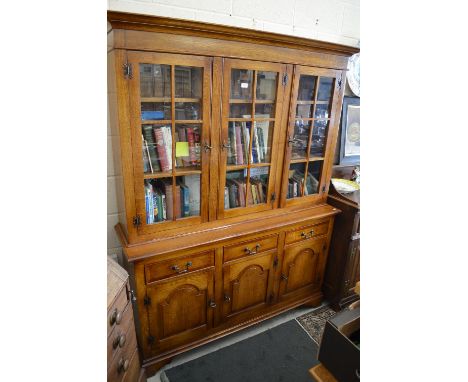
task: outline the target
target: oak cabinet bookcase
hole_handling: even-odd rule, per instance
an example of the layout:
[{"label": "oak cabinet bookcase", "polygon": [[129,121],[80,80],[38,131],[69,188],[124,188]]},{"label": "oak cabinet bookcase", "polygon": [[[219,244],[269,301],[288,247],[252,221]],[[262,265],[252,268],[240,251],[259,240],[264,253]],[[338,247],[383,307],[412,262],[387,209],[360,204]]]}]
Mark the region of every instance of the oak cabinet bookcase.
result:
[{"label": "oak cabinet bookcase", "polygon": [[111,127],[118,131],[120,146],[114,155],[122,170],[121,218],[116,230],[123,247],[125,262],[136,295],[135,320],[143,365],[150,375],[177,354],[303,304],[318,305],[323,297],[321,290],[335,214],[341,211],[326,203],[343,93],[347,58],[359,49],[329,43],[238,28],[188,21],[115,12],[108,12],[108,75]]}]

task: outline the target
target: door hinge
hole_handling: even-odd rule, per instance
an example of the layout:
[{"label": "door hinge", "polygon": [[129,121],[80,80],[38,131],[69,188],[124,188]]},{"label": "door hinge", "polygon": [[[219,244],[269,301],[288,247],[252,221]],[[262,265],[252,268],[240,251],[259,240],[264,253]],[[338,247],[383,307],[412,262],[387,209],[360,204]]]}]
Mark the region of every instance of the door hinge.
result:
[{"label": "door hinge", "polygon": [[152,335],[149,335],[147,338],[148,344],[152,344],[154,343],[155,339]]},{"label": "door hinge", "polygon": [[324,192],[325,192],[326,188],[325,184],[324,187],[323,185],[321,191]]},{"label": "door hinge", "polygon": [[136,302],[137,298],[136,299],[136,295],[134,291],[135,290],[130,290],[129,292],[129,296],[130,300],[132,303]]},{"label": "door hinge", "polygon": [[275,269],[278,265],[278,258],[279,257],[275,256],[273,264],[273,266]]},{"label": "door hinge", "polygon": [[341,92],[343,80],[342,77],[343,79],[343,75],[341,72],[340,77],[338,80],[338,88]]},{"label": "door hinge", "polygon": [[128,79],[132,79],[133,77],[132,68],[132,64],[131,64],[127,62],[123,64],[123,73],[125,78]]},{"label": "door hinge", "polygon": [[151,304],[151,298],[147,296],[145,296],[144,299],[144,305],[147,306]]},{"label": "door hinge", "polygon": [[273,192],[271,195],[271,203],[275,203],[274,202],[276,199],[276,192]]},{"label": "door hinge", "polygon": [[133,217],[133,224],[136,228],[137,227],[141,225],[141,220],[140,215],[137,215]]},{"label": "door hinge", "polygon": [[285,86],[287,84],[288,80],[288,74],[286,73],[284,73],[282,79],[282,85]]}]

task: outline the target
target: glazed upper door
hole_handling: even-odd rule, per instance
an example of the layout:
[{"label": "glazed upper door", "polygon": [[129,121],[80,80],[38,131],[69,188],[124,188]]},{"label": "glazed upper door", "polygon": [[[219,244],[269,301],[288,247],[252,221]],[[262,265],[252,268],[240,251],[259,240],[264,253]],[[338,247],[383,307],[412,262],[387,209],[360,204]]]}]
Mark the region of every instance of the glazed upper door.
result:
[{"label": "glazed upper door", "polygon": [[219,194],[218,217],[230,217],[252,212],[257,212],[273,208],[279,190],[275,182],[278,142],[280,134],[284,88],[282,79],[287,69],[286,65],[264,62],[224,59],[223,70],[221,147],[219,183]]},{"label": "glazed upper door", "polygon": [[209,130],[210,106],[211,58],[183,55],[155,53],[129,52],[127,58],[133,69],[132,77],[129,83],[130,104],[136,208],[139,219],[138,232],[144,234],[170,228],[200,223],[208,219],[208,197],[210,138]]},{"label": "glazed upper door", "polygon": [[295,66],[289,114],[289,122],[286,144],[286,150],[283,171],[281,206],[316,200],[325,197],[333,159],[333,153],[338,130],[339,116],[341,105],[342,71],[299,66]]}]

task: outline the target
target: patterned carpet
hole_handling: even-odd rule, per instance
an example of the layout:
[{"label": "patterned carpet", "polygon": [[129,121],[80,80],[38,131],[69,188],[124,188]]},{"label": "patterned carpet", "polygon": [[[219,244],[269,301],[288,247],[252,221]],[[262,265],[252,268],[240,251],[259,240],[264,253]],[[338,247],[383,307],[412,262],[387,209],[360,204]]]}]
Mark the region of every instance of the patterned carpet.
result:
[{"label": "patterned carpet", "polygon": [[326,320],[334,316],[336,312],[328,306],[325,306],[310,313],[308,313],[296,318],[296,320],[301,326],[309,335],[314,341],[319,346]]}]

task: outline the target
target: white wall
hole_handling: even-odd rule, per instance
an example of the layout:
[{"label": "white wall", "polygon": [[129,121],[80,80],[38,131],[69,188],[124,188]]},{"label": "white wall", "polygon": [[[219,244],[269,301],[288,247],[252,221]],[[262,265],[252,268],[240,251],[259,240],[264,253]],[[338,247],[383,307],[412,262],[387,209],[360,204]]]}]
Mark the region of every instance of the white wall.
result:
[{"label": "white wall", "polygon": [[[185,0],[108,0],[108,10],[172,17],[235,26],[286,34],[355,46],[359,46],[359,0]],[[114,254],[121,255],[121,249],[113,228],[118,221],[118,217],[123,211],[118,208],[116,182],[121,175],[120,166],[114,166],[113,150],[118,144],[117,132],[111,130],[108,125],[108,141],[107,145],[108,165],[107,191],[108,195],[108,254]]]}]

